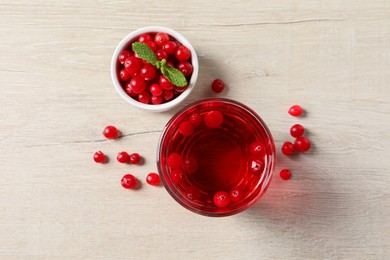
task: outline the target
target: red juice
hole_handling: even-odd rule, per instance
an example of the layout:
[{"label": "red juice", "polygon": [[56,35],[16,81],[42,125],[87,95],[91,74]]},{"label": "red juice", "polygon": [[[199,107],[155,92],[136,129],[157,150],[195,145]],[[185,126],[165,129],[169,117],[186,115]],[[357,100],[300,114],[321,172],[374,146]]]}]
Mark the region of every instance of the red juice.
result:
[{"label": "red juice", "polygon": [[[263,194],[269,185],[275,160],[275,149],[271,134],[265,124],[258,115],[247,107],[235,101],[224,99],[206,99],[195,103],[182,110],[169,121],[161,136],[157,161],[160,174],[167,190],[181,205],[197,213],[209,216],[223,216],[235,214],[254,204]],[[215,194],[222,191],[228,193],[231,197],[225,197],[227,206],[219,207],[215,202]],[[176,164],[168,160],[171,154],[176,154]],[[182,173],[177,178],[177,172]]]}]

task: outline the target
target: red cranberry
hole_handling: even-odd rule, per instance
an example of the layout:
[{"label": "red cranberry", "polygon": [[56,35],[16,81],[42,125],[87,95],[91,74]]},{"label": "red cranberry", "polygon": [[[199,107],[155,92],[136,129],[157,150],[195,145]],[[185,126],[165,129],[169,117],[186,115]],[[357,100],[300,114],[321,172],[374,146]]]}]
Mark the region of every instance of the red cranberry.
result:
[{"label": "red cranberry", "polygon": [[117,161],[120,163],[128,163],[129,159],[129,154],[127,152],[123,151],[119,153],[118,153],[117,157]]},{"label": "red cranberry", "polygon": [[143,78],[140,77],[142,76],[137,75],[133,77],[130,82],[130,86],[133,92],[137,94],[139,94],[143,92],[146,88],[146,84]]},{"label": "red cranberry", "polygon": [[163,92],[163,90],[159,84],[154,83],[154,84],[151,85],[149,91],[150,89],[150,93],[154,96],[161,96]]},{"label": "red cranberry", "polygon": [[183,73],[186,77],[191,75],[193,71],[193,67],[190,62],[184,61],[183,61],[178,64],[177,69]]},{"label": "red cranberry", "polygon": [[168,54],[173,54],[175,53],[177,48],[177,44],[175,42],[169,41],[167,42],[165,42],[162,46],[163,50]]},{"label": "red cranberry", "polygon": [[185,191],[185,196],[190,200],[197,200],[200,196],[200,194],[198,190],[192,186],[188,187],[187,187]]},{"label": "red cranberry", "polygon": [[195,126],[200,125],[202,121],[202,117],[201,115],[197,113],[193,113],[190,117],[190,122]]},{"label": "red cranberry", "polygon": [[153,52],[155,52],[157,49],[157,44],[156,46],[155,42],[151,41],[150,41],[146,42],[146,43]]},{"label": "red cranberry", "polygon": [[168,55],[165,51],[160,49],[161,50],[157,50],[156,53],[157,59],[161,61],[161,60],[166,59],[164,60],[168,59]]},{"label": "red cranberry", "polygon": [[187,47],[183,46],[179,46],[176,51],[175,55],[178,60],[180,61],[184,61],[188,60],[191,56],[191,52],[190,51]]},{"label": "red cranberry", "polygon": [[177,185],[183,182],[185,174],[183,170],[181,168],[177,168],[177,169],[172,170],[170,174],[171,179],[173,183]]},{"label": "red cranberry", "polygon": [[295,150],[294,145],[290,142],[286,142],[284,143],[283,144],[281,150],[284,155],[289,156],[293,154]]},{"label": "red cranberry", "polygon": [[260,142],[256,141],[250,144],[250,153],[255,156],[261,156],[265,155],[265,147]]},{"label": "red cranberry", "polygon": [[151,97],[149,93],[146,91],[143,92],[138,95],[138,101],[145,104],[149,104],[150,102]]},{"label": "red cranberry", "polygon": [[125,60],[124,66],[127,72],[132,76],[136,75],[141,69],[142,65],[143,64],[141,59],[134,56],[131,56]]},{"label": "red cranberry", "polygon": [[162,75],[161,75],[159,79],[159,85],[165,90],[169,90],[173,89],[173,85],[167,78]]},{"label": "red cranberry", "polygon": [[163,44],[169,41],[169,37],[168,34],[161,32],[160,32],[156,34],[154,38],[154,42],[158,45],[156,46],[163,46]]},{"label": "red cranberry", "polygon": [[219,79],[215,79],[212,83],[211,87],[214,92],[217,93],[221,93],[224,89],[224,83],[223,81]]},{"label": "red cranberry", "polygon": [[242,200],[244,197],[244,191],[243,193],[242,189],[238,188],[233,188],[230,192],[230,200],[233,202],[238,202],[242,201]]},{"label": "red cranberry", "polygon": [[301,115],[303,111],[302,107],[298,105],[295,105],[291,106],[288,112],[291,115],[295,117],[297,117]]},{"label": "red cranberry", "polygon": [[106,127],[105,127],[103,131],[103,135],[107,138],[109,139],[113,139],[117,137],[118,135],[118,131],[116,127],[111,125]]},{"label": "red cranberry", "polygon": [[131,81],[127,82],[125,88],[125,92],[131,97],[136,97],[137,95],[137,93],[134,93],[131,87],[130,82]]},{"label": "red cranberry", "polygon": [[193,158],[188,158],[184,160],[183,160],[182,164],[182,168],[186,173],[191,174],[195,173],[198,169],[198,162]]},{"label": "red cranberry", "polygon": [[131,164],[138,164],[141,160],[141,156],[137,153],[132,153],[130,156],[129,160]]},{"label": "red cranberry", "polygon": [[291,174],[290,170],[286,169],[282,169],[280,172],[280,175],[281,179],[285,180],[289,180],[291,178]]},{"label": "red cranberry", "polygon": [[151,99],[151,103],[155,105],[161,104],[163,102],[163,98],[160,96],[152,96]]},{"label": "red cranberry", "polygon": [[249,169],[254,173],[258,174],[262,172],[264,168],[264,164],[261,160],[255,159],[250,162]]},{"label": "red cranberry", "polygon": [[179,132],[184,136],[188,136],[192,135],[193,131],[194,133],[194,128],[192,124],[188,121],[183,121],[179,126]]},{"label": "red cranberry", "polygon": [[155,186],[159,185],[160,181],[160,178],[158,174],[156,173],[149,173],[146,178],[146,182],[151,185],[154,186]]},{"label": "red cranberry", "polygon": [[311,147],[311,142],[305,137],[301,136],[296,139],[294,143],[294,147],[300,152],[303,153],[308,151]]},{"label": "red cranberry", "polygon": [[169,155],[167,159],[167,163],[170,168],[174,169],[179,168],[182,164],[182,160],[181,156],[177,153],[173,153]]},{"label": "red cranberry", "polygon": [[206,126],[210,128],[216,128],[220,126],[223,122],[223,116],[221,112],[216,110],[215,110],[208,112],[204,117],[204,121]]},{"label": "red cranberry", "polygon": [[106,158],[104,154],[100,151],[99,151],[95,153],[94,156],[94,161],[97,163],[104,163],[106,160]]},{"label": "red cranberry", "polygon": [[136,184],[137,184],[137,180],[136,179],[133,175],[129,174],[127,174],[122,177],[121,182],[122,186],[126,189],[131,189],[135,188]]},{"label": "red cranberry", "polygon": [[124,81],[128,81],[131,77],[130,73],[125,69],[121,69],[119,73],[119,78],[120,80],[126,82]]},{"label": "red cranberry", "polygon": [[228,206],[230,203],[230,197],[228,193],[224,191],[220,191],[216,193],[215,192],[214,199],[214,203],[217,207],[221,207],[222,208]]},{"label": "red cranberry", "polygon": [[144,80],[150,81],[154,79],[156,75],[156,67],[148,63],[141,68],[140,75]]},{"label": "red cranberry", "polygon": [[163,96],[164,100],[169,101],[173,99],[174,95],[174,91],[172,90],[166,90],[163,92]]},{"label": "red cranberry", "polygon": [[303,126],[299,124],[297,124],[293,125],[290,129],[290,132],[291,136],[297,138],[303,135],[305,130]]},{"label": "red cranberry", "polygon": [[153,40],[152,39],[152,38],[150,34],[146,33],[142,34],[141,34],[138,39],[138,42],[145,43],[146,43]]},{"label": "red cranberry", "polygon": [[119,54],[118,59],[119,63],[123,65],[126,59],[131,56],[131,53],[129,51],[125,50],[123,51]]}]

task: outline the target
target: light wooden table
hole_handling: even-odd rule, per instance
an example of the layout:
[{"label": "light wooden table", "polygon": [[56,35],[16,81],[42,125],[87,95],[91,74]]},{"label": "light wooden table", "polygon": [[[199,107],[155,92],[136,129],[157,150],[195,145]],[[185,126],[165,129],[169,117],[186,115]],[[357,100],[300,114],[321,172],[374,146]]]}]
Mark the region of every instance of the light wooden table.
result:
[{"label": "light wooden table", "polygon": [[[274,1],[0,1],[0,89],[0,258],[95,259],[323,259],[390,259],[390,254],[390,32],[390,0],[354,1],[324,0]],[[198,52],[201,66],[197,87],[185,104],[206,97],[218,96],[210,91],[209,85],[214,78],[222,78],[229,87],[221,96],[242,101],[260,114],[270,127],[278,147],[289,138],[288,130],[293,123],[301,123],[306,126],[314,146],[310,153],[290,159],[278,154],[276,173],[284,166],[293,170],[293,179],[283,182],[276,174],[268,193],[254,207],[239,215],[219,219],[200,216],[181,208],[164,189],[144,185],[138,192],[121,189],[119,181],[123,174],[130,172],[143,180],[148,171],[155,171],[155,153],[160,132],[167,121],[177,110],[163,113],[150,113],[138,110],[125,103],[114,90],[109,71],[109,63],[115,47],[122,38],[133,30],[148,25],[163,25],[176,29],[189,39]],[[147,159],[144,166],[126,166],[115,163],[115,154],[122,150],[137,151]],[[127,136],[117,141],[106,141],[100,133],[107,124],[115,124]],[[289,105],[300,103],[308,112],[306,117],[295,119],[286,114]],[[106,152],[112,159],[108,165],[96,165],[91,158],[97,149]]]}]

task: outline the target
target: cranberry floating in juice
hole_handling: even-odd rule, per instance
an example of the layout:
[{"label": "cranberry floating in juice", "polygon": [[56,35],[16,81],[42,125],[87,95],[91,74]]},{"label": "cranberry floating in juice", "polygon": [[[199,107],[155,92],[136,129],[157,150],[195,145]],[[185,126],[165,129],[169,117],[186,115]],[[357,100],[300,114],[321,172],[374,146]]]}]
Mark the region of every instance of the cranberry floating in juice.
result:
[{"label": "cranberry floating in juice", "polygon": [[179,112],[169,121],[162,134],[159,145],[157,159],[157,164],[162,181],[173,198],[186,208],[194,212],[209,216],[225,216],[237,213],[251,206],[264,194],[270,183],[275,160],[275,149],[272,137],[266,125],[256,113],[241,103],[226,99],[205,99],[194,103]]}]

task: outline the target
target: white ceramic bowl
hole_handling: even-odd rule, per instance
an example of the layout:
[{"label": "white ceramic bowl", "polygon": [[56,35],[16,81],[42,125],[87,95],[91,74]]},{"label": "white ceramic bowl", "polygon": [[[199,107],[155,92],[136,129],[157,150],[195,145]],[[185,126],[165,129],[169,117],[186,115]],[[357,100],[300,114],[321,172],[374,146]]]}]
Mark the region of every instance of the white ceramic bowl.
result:
[{"label": "white ceramic bowl", "polygon": [[[199,65],[197,56],[195,50],[188,40],[180,34],[174,30],[170,28],[158,26],[150,26],[148,27],[144,27],[134,31],[129,34],[119,43],[114,52],[111,62],[111,74],[112,80],[116,90],[123,99],[132,105],[138,108],[151,111],[158,111],[160,112],[168,110],[178,105],[188,96],[195,86],[198,75]],[[155,33],[157,32],[164,32],[173,37],[178,41],[188,48],[191,52],[191,61],[193,68],[193,70],[187,89],[180,94],[179,96],[168,102],[159,105],[147,104],[142,103],[134,99],[127,94],[122,87],[120,82],[118,78],[117,69],[117,61],[119,53],[128,48],[130,43],[135,41],[141,34],[146,33]]]}]

